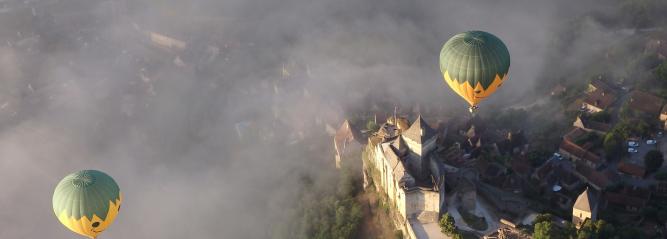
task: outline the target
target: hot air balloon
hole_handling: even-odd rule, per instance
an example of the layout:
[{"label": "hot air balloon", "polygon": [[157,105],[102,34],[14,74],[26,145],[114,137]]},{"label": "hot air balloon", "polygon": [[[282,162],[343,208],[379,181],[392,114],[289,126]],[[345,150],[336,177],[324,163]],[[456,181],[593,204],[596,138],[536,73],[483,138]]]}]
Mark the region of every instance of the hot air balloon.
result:
[{"label": "hot air balloon", "polygon": [[447,85],[470,104],[470,112],[474,114],[478,104],[485,99],[493,94],[508,78],[508,74],[510,63],[510,57],[508,49],[500,39],[490,33],[482,31],[467,31],[456,35],[449,39],[444,45],[440,54],[440,69]]},{"label": "hot air balloon", "polygon": [[122,196],[119,188],[115,181],[109,176],[101,171],[93,170],[83,170],[68,175],[59,182],[55,189],[52,202],[54,212],[61,223],[70,230],[77,233],[90,238],[95,238],[112,224],[120,208],[122,200]]}]

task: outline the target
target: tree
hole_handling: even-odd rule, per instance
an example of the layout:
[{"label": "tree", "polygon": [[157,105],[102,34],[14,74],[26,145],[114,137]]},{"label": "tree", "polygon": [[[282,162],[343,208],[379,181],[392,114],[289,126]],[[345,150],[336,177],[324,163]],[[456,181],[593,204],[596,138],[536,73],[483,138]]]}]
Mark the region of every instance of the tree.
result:
[{"label": "tree", "polygon": [[605,110],[606,111],[595,112],[597,113],[592,113],[589,117],[589,119],[594,121],[608,123],[611,119],[611,114]]},{"label": "tree", "polygon": [[371,132],[375,132],[379,130],[380,126],[373,121],[371,120],[372,121],[368,121],[366,125],[366,129],[370,131]]},{"label": "tree", "polygon": [[605,222],[607,221],[602,220],[598,220],[595,224],[595,234],[596,234],[598,238],[612,238],[615,234],[615,229],[612,224]]},{"label": "tree", "polygon": [[447,213],[445,213],[440,220],[439,223],[442,232],[447,235],[451,236],[458,233],[455,225],[455,221],[453,217]]},{"label": "tree", "polygon": [[663,155],[660,151],[656,150],[652,150],[648,152],[647,153],[644,158],[644,163],[647,171],[650,172],[654,172],[658,170],[662,165],[664,161],[663,156]]},{"label": "tree", "polygon": [[594,224],[593,226],[591,220],[587,220],[577,232],[576,237],[578,239],[586,239],[595,238]]},{"label": "tree", "polygon": [[556,238],[556,230],[554,226],[551,221],[544,221],[535,224],[534,229],[533,238],[536,239],[552,239]]},{"label": "tree", "polygon": [[568,221],[567,220],[564,224],[564,228],[562,229],[562,233],[563,237],[561,238],[567,239],[575,237],[577,233],[577,230],[574,224]]},{"label": "tree", "polygon": [[552,215],[548,213],[543,213],[545,214],[538,214],[534,220],[533,222],[533,226],[534,226],[539,223],[544,222],[548,222],[552,221],[553,216]]},{"label": "tree", "polygon": [[663,62],[655,69],[655,74],[658,79],[664,84],[667,84],[667,61]]},{"label": "tree", "polygon": [[622,143],[623,141],[620,136],[616,133],[612,131],[606,134],[604,139],[603,142],[603,147],[605,152],[608,159],[615,158],[621,155],[623,147],[622,148]]}]

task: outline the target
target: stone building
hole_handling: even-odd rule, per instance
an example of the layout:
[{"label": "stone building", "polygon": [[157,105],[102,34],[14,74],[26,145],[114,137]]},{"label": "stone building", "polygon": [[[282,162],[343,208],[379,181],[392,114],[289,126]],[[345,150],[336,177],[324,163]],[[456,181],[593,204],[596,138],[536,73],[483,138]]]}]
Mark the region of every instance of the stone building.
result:
[{"label": "stone building", "polygon": [[576,227],[578,229],[584,224],[586,220],[590,220],[594,221],[597,219],[598,203],[598,199],[591,189],[586,188],[586,190],[579,195],[573,206],[572,213],[572,222]]},{"label": "stone building", "polygon": [[440,134],[426,123],[420,115],[406,130],[402,124],[395,125],[391,123],[405,121],[398,119],[389,120],[381,126],[379,130],[368,139],[369,143],[367,148],[370,152],[364,166],[366,174],[370,172],[377,189],[381,191],[400,215],[401,223],[410,227],[415,220],[424,223],[435,223],[445,211],[445,167],[439,157],[435,154],[436,142]]},{"label": "stone building", "polygon": [[358,158],[352,158],[349,156],[356,156],[360,155],[364,145],[365,141],[360,131],[355,128],[348,120],[345,120],[334,136],[335,162],[336,168],[341,168],[341,164],[342,160],[347,159],[354,160],[358,160]]}]

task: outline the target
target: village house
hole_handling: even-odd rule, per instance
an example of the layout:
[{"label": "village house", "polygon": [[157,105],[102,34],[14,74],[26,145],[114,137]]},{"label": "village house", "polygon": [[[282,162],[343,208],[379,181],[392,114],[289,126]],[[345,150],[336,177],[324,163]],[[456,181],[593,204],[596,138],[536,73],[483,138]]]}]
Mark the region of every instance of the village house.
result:
[{"label": "village house", "polygon": [[645,207],[650,199],[651,195],[650,191],[646,189],[634,186],[630,186],[626,185],[620,191],[616,192],[605,192],[604,196],[605,202],[605,207],[614,206],[622,208],[629,212],[638,212]]},{"label": "village house", "polygon": [[581,116],[577,116],[573,124],[573,126],[581,129],[587,132],[594,132],[603,135],[610,131],[611,127],[611,125],[605,123],[593,121],[594,120],[585,119]]},{"label": "village house", "polygon": [[605,110],[611,106],[615,101],[617,96],[614,89],[606,83],[599,79],[594,79],[589,83],[586,97],[583,99],[583,103],[582,107],[590,112],[600,112]]},{"label": "village house", "polygon": [[599,90],[604,92],[611,93],[616,93],[615,89],[613,87],[603,80],[603,76],[601,75],[597,77],[599,78],[593,79],[589,82],[588,87],[586,91],[589,93],[594,92]]},{"label": "village house", "polygon": [[667,181],[658,180],[655,185],[653,185],[652,189],[655,195],[661,197],[667,197]]},{"label": "village house", "polygon": [[646,175],[646,171],[645,168],[639,165],[631,163],[625,162],[619,162],[618,165],[618,171],[621,173],[631,177],[635,179],[641,179]]},{"label": "village house", "polygon": [[364,146],[366,141],[362,137],[362,133],[347,120],[345,120],[334,136],[335,162],[336,168],[341,168],[341,164],[342,160],[358,160],[357,156],[359,156]]},{"label": "village house", "polygon": [[559,153],[564,157],[568,158],[574,162],[582,162],[590,167],[595,169],[599,168],[604,164],[604,160],[598,155],[581,146],[578,145],[573,141],[585,135],[587,132],[579,128],[575,128],[565,135],[559,147]]},{"label": "village house", "polygon": [[667,130],[667,104],[665,104],[662,109],[659,118],[659,120],[663,122],[663,130]]},{"label": "village house", "polygon": [[629,108],[635,111],[643,113],[652,116],[652,117],[659,116],[663,105],[663,99],[659,97],[644,91],[635,90],[631,94],[629,101]]},{"label": "village house", "polygon": [[572,209],[572,222],[578,230],[588,219],[593,221],[597,220],[598,206],[598,198],[596,194],[591,189],[587,188],[578,196],[575,202]]},{"label": "village house", "polygon": [[575,170],[573,171],[577,177],[583,181],[596,190],[600,191],[609,187],[620,180],[620,176],[615,172],[614,172],[609,169],[605,169],[601,171],[596,170],[581,162],[576,162],[573,164]]},{"label": "village house", "polygon": [[616,95],[610,92],[606,92],[602,90],[596,90],[587,94],[583,101],[582,107],[591,112],[595,113],[603,111],[607,109],[614,103],[616,99]]},{"label": "village house", "polygon": [[559,96],[563,94],[567,91],[567,88],[564,86],[560,84],[558,84],[552,89],[551,93],[550,91],[551,96]]},{"label": "village house", "polygon": [[651,54],[655,53],[660,60],[664,60],[667,59],[667,44],[664,37],[653,37],[655,38],[649,40],[646,44],[644,53],[647,54]]}]

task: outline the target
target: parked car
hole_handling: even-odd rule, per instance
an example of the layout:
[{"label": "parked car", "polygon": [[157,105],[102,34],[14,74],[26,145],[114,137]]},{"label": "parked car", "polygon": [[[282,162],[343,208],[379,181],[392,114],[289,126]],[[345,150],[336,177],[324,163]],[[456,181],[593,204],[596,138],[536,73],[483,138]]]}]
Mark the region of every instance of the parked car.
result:
[{"label": "parked car", "polygon": [[661,131],[657,132],[657,136],[660,137],[664,136],[663,135],[663,133],[664,132]]},{"label": "parked car", "polygon": [[638,147],[639,145],[639,143],[635,141],[628,141],[628,146],[633,147]]},{"label": "parked car", "polygon": [[563,158],[561,154],[557,152],[553,154],[553,158],[560,160],[564,159]]},{"label": "parked car", "polygon": [[631,153],[636,153],[639,151],[635,148],[630,147],[629,149],[628,147],[628,152]]},{"label": "parked car", "polygon": [[651,145],[658,143],[657,142],[657,141],[653,139],[648,139],[650,140],[646,140],[646,144]]}]

